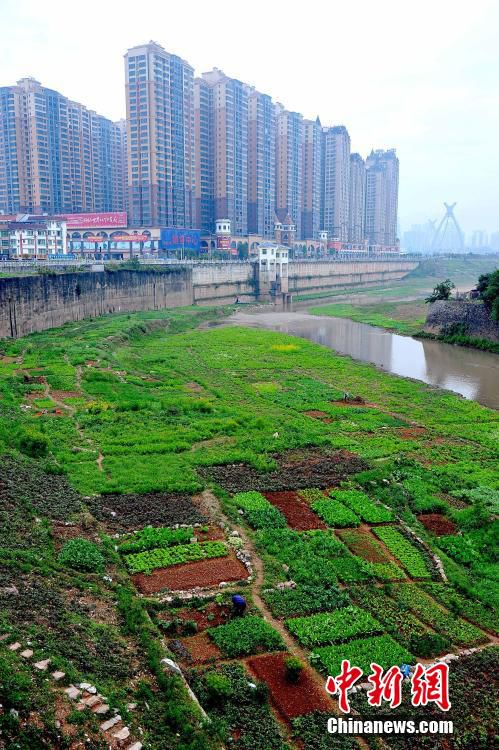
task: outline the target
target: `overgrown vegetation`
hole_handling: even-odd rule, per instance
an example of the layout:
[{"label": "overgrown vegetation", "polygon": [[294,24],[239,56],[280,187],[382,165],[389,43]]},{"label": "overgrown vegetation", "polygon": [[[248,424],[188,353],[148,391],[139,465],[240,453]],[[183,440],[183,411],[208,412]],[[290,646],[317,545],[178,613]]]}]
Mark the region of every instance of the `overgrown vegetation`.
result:
[{"label": "overgrown vegetation", "polygon": [[[498,414],[477,404],[379,371],[301,340],[274,333],[235,328],[191,329],[217,314],[206,309],[120,315],[80,323],[0,345],[0,633],[8,635],[0,650],[0,702],[19,711],[24,722],[31,713],[32,730],[23,736],[6,711],[0,718],[2,733],[16,748],[65,746],[53,723],[54,698],[43,676],[33,677],[27,664],[5,647],[14,641],[31,644],[36,659],[47,658],[72,681],[93,681],[132,725],[144,728],[144,744],[150,749],[213,750],[222,742],[240,750],[284,750],[287,746],[272,715],[266,690],[235,663],[191,671],[190,682],[213,721],[207,730],[180,680],[165,671],[160,659],[167,655],[151,612],[167,615],[171,607],[188,606],[135,596],[124,561],[143,554],[143,571],[164,563],[181,564],[202,550],[229,549],[220,541],[190,541],[208,513],[193,494],[211,484],[228,516],[246,529],[264,563],[264,599],[275,616],[285,619],[317,656],[311,660],[326,672],[336,673],[343,657],[367,670],[373,659],[387,667],[486,642],[497,626],[497,562],[495,548],[497,502]],[[228,659],[284,647],[279,633],[257,611],[248,588],[249,615],[211,626],[207,637]],[[338,503],[361,527],[294,532],[261,491],[294,488],[319,512]],[[445,514],[452,532],[439,537],[419,522],[421,513]],[[305,748],[322,748],[311,716],[298,721]],[[427,546],[441,557],[449,583],[436,576]],[[60,415],[33,402],[42,397],[59,404]],[[425,544],[405,535],[402,521],[415,530]],[[481,722],[488,728],[492,709],[482,706]],[[346,391],[366,402],[338,402]],[[326,413],[328,421],[310,418],[305,411]],[[407,581],[398,563],[423,583]],[[129,701],[137,703],[136,719],[126,713]],[[77,731],[88,730],[86,713]]]}]

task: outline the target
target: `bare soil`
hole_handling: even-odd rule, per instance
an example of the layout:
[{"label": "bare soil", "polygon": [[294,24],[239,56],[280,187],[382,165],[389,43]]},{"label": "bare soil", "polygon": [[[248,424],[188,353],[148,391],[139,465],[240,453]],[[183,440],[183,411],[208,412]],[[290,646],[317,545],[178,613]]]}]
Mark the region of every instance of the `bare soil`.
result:
[{"label": "bare soil", "polygon": [[142,528],[147,525],[158,526],[169,526],[178,523],[182,524],[203,523],[207,520],[189,495],[178,493],[166,493],[158,492],[139,494],[108,494],[89,499],[87,503],[92,513],[97,519],[105,524],[107,529],[111,531],[126,531]]},{"label": "bare soil", "polygon": [[280,492],[265,492],[264,495],[270,502],[282,512],[291,528],[300,530],[321,529],[327,529],[326,524],[312,511],[307,503],[299,497],[297,493],[293,491],[282,491]]},{"label": "bare soil", "polygon": [[137,574],[132,577],[134,583],[142,593],[151,594],[167,589],[175,591],[197,588],[206,588],[217,585],[222,582],[233,582],[248,579],[248,572],[246,567],[232,554],[227,557],[193,562],[156,570],[149,575]]},{"label": "bare soil", "polygon": [[77,398],[81,396],[81,393],[74,391],[51,390],[49,395],[56,400],[61,400],[69,398]]},{"label": "bare soil", "polygon": [[224,624],[230,619],[231,609],[229,606],[218,605],[212,601],[202,609],[189,608],[185,608],[174,613],[168,612],[161,613],[158,617],[159,620],[167,620],[171,621],[172,617],[182,620],[182,622],[194,621],[197,625],[199,633],[209,628]]},{"label": "bare soil", "polygon": [[[340,538],[349,548],[353,553],[370,562],[377,563],[389,563],[391,559],[384,551],[381,545],[373,536],[367,528],[360,528],[356,529],[336,529],[336,533]],[[349,538],[348,543],[344,537],[346,531]],[[352,536],[355,539],[352,541]]]},{"label": "bare soil", "polygon": [[436,513],[431,514],[423,514],[418,516],[418,520],[424,525],[427,530],[439,537],[449,535],[455,534],[457,530],[457,527],[455,523],[443,515]]},{"label": "bare soil", "polygon": [[190,654],[191,659],[194,664],[203,664],[220,660],[221,656],[221,653],[219,649],[211,640],[207,633],[200,633],[188,638],[183,638],[182,642]]},{"label": "bare soil", "polygon": [[326,418],[330,415],[322,411],[318,410],[307,410],[309,411],[304,411],[303,414],[312,418],[317,419],[321,419]]},{"label": "bare soil", "polygon": [[284,454],[272,454],[278,464],[278,469],[270,472],[260,472],[246,464],[219,465],[199,468],[199,473],[207,479],[216,482],[227,491],[233,493],[250,490],[269,491],[276,491],[298,489],[310,487],[330,487],[336,485],[349,474],[361,471],[367,467],[366,463],[356,455],[347,451],[305,450],[291,451]]},{"label": "bare soil", "polygon": [[409,428],[400,428],[396,431],[398,436],[404,439],[412,439],[420,437],[427,434],[427,430],[422,427],[413,427]]},{"label": "bare soil", "polygon": [[271,700],[277,710],[285,720],[289,721],[297,716],[309,713],[318,710],[333,713],[334,705],[327,695],[324,688],[321,688],[312,672],[311,668],[305,664],[297,684],[288,682],[285,677],[285,662],[286,654],[276,653],[249,658],[246,663],[251,673],[259,679],[265,682],[269,688]]}]

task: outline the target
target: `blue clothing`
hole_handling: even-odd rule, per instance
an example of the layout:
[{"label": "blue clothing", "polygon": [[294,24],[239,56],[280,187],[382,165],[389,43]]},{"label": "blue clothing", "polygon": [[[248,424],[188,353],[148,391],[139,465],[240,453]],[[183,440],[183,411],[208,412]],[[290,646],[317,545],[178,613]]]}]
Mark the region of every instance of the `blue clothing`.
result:
[{"label": "blue clothing", "polygon": [[236,594],[232,596],[232,601],[235,606],[241,607],[246,606],[246,600],[240,595]]}]

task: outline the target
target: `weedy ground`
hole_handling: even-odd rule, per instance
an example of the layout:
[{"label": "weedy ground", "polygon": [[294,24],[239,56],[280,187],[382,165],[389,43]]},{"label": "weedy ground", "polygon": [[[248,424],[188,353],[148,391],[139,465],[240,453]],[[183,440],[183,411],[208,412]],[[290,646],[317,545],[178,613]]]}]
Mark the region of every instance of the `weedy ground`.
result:
[{"label": "weedy ground", "polygon": [[[320,714],[297,718],[281,730],[273,717],[266,687],[248,688],[245,656],[274,648],[299,649],[289,634],[296,631],[305,645],[314,644],[318,669],[336,665],[341,642],[360,660],[371,647],[386,658],[430,654],[492,641],[496,629],[497,577],[494,536],[497,532],[499,415],[473,402],[379,371],[306,341],[252,329],[197,326],[221,320],[228,310],[193,309],[110,316],[0,344],[0,576],[1,632],[8,636],[0,645],[0,723],[9,748],[75,747],[88,735],[87,747],[103,747],[94,715],[59,714],[54,692],[5,644],[20,641],[64,671],[69,681],[92,680],[141,737],[146,748],[172,747],[187,750],[216,747],[230,739],[234,748],[264,750],[293,746],[299,735],[307,750],[324,748]],[[237,526],[259,560],[255,585],[247,591],[253,619],[265,615],[273,627],[218,624],[216,611],[207,614],[222,631],[209,637],[225,656],[221,668],[194,669],[189,680],[214,722],[208,732],[178,679],[164,674],[159,659],[167,653],[163,633],[185,634],[175,615],[187,605],[137,595],[114,536],[151,526],[206,524],[206,510],[192,497],[209,487],[218,498],[231,526]],[[238,491],[273,492],[296,492],[313,514],[318,506],[317,531],[296,531],[286,527],[283,514],[263,512],[252,528],[238,510]],[[345,606],[361,608],[355,634],[342,630],[337,617],[317,617],[318,612],[334,612]],[[495,668],[496,650],[487,646],[483,652],[459,660],[459,670]],[[337,532],[333,523],[342,500],[355,500],[355,527]],[[477,710],[479,730],[486,735],[493,723],[493,709],[485,693]],[[387,521],[370,521],[373,505],[388,508]],[[442,582],[431,554],[441,557],[449,583]],[[175,647],[188,661],[188,649],[174,637]],[[345,391],[359,398],[356,402],[342,402]],[[65,547],[75,537],[91,544]],[[293,577],[296,589],[278,588]],[[299,629],[287,621],[304,615]],[[213,595],[209,606],[228,604]],[[320,498],[335,504],[330,514]],[[189,635],[203,617],[193,617]],[[454,532],[437,536],[432,528]]]}]

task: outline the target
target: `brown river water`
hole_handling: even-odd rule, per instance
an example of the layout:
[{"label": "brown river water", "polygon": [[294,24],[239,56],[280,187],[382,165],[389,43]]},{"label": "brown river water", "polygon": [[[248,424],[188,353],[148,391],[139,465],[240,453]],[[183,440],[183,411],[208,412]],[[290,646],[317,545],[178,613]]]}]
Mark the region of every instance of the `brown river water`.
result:
[{"label": "brown river water", "polygon": [[384,329],[342,318],[314,316],[303,310],[282,312],[262,310],[262,312],[250,312],[238,311],[230,320],[232,324],[268,329],[308,339],[354,359],[372,363],[384,371],[422,381],[437,387],[449,390],[494,409],[499,409],[499,355],[478,350],[395,334]]}]

